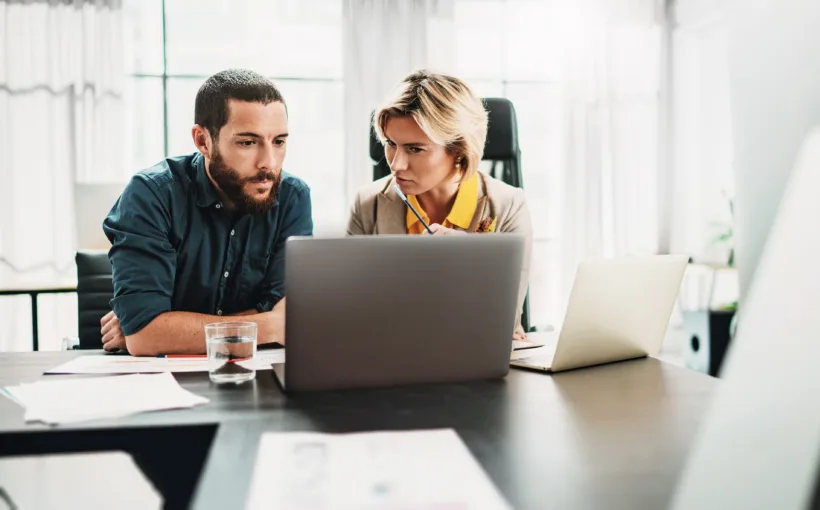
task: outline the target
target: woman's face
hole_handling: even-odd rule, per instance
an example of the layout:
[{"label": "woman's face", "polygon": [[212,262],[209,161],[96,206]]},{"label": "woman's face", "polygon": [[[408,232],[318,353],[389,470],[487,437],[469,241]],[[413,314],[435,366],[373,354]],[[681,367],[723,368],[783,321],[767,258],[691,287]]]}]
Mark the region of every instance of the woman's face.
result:
[{"label": "woman's face", "polygon": [[409,116],[387,118],[384,128],[384,134],[387,139],[385,145],[385,156],[400,189],[406,195],[421,195],[443,184],[449,183],[457,178],[455,167],[455,156],[447,151],[444,146],[435,143],[428,137],[413,118]]}]

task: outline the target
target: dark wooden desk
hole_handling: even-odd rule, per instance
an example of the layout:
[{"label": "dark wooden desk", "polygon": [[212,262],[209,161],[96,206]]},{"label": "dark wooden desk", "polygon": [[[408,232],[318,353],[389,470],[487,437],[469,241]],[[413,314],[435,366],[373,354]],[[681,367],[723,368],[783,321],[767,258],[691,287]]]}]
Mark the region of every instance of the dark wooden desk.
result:
[{"label": "dark wooden desk", "polygon": [[[212,386],[205,374],[177,374],[177,378],[184,387],[211,400],[210,404],[189,410],[163,412],[57,428],[23,424],[23,410],[6,399],[0,399],[0,454],[58,451],[125,449],[139,460],[139,449],[164,437],[177,448],[173,455],[161,448],[146,455],[171,465],[176,457],[208,452],[199,469],[191,468],[198,477],[191,503],[197,509],[242,507],[248,489],[260,434],[267,431],[312,431],[343,432],[453,427],[516,509],[568,508],[651,509],[667,507],[690,446],[718,380],[650,358],[551,375],[513,370],[506,379],[465,384],[409,386],[401,388],[284,396],[269,373],[260,371],[253,383],[237,387]],[[0,355],[0,386],[38,378],[40,373],[78,353],[22,353]],[[167,466],[166,476],[177,476],[184,465]],[[187,493],[176,498],[180,502],[192,495]]]}]

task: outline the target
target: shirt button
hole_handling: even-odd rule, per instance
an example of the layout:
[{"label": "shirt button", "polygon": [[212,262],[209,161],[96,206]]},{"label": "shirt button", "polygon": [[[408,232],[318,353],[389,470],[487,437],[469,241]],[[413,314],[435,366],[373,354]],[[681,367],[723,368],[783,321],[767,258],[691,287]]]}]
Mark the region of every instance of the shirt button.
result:
[{"label": "shirt button", "polygon": [[233,236],[235,235],[235,230],[231,230],[230,235]]},{"label": "shirt button", "polygon": [[220,309],[217,310],[217,315],[221,316],[222,314],[222,310]]},{"label": "shirt button", "polygon": [[229,276],[229,272],[227,271],[224,272],[224,277],[227,278]]},{"label": "shirt button", "polygon": [[216,204],[216,208],[219,209],[221,208],[221,204]]}]

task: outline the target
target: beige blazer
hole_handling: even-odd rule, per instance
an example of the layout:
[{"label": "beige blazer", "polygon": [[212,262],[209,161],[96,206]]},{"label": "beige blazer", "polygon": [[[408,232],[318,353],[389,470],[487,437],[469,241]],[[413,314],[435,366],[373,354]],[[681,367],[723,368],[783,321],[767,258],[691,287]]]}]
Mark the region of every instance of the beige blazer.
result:
[{"label": "beige blazer", "polygon": [[[488,217],[497,218],[495,232],[513,232],[525,235],[525,251],[519,289],[518,310],[515,327],[519,327],[524,298],[528,289],[532,241],[532,225],[523,190],[511,186],[487,175],[479,172],[479,186],[477,207],[469,229],[455,229],[474,232],[480,221]],[[394,180],[391,175],[364,186],[359,190],[351,209],[347,230],[349,235],[407,234],[406,220],[407,208],[393,188]]]}]

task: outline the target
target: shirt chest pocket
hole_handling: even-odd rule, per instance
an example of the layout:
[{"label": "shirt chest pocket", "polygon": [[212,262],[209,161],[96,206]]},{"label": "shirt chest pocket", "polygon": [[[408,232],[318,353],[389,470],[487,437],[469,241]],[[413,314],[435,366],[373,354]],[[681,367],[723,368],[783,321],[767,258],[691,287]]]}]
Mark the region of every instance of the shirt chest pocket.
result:
[{"label": "shirt chest pocket", "polygon": [[249,295],[257,294],[256,292],[265,280],[270,259],[270,254],[266,254],[261,257],[249,256],[247,264],[243,265],[241,282],[240,286],[244,294]]}]

